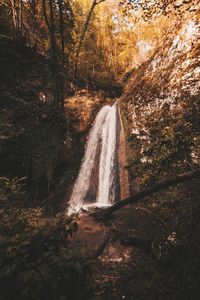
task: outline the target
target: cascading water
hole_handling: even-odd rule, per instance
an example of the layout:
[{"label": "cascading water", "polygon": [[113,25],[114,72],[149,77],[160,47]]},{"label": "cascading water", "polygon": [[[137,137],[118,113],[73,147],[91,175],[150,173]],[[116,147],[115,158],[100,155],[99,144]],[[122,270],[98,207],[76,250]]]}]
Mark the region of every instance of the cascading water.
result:
[{"label": "cascading water", "polygon": [[89,135],[84,157],[83,159],[78,177],[75,183],[69,205],[68,213],[79,212],[82,208],[86,209],[91,206],[96,207],[102,207],[110,205],[119,199],[120,190],[119,183],[118,154],[117,154],[120,125],[118,102],[117,102],[111,106],[104,106],[97,115],[94,123]]}]

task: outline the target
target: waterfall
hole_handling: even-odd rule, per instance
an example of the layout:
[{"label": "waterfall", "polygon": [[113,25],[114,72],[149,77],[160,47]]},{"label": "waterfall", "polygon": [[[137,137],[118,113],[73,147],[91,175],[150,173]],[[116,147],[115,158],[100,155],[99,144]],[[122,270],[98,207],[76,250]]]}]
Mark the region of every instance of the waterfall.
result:
[{"label": "waterfall", "polygon": [[78,176],[73,189],[69,204],[68,213],[79,212],[82,208],[87,209],[90,207],[104,207],[110,205],[119,199],[119,181],[118,158],[118,141],[120,125],[118,102],[117,102],[111,106],[107,105],[102,108],[97,115],[91,130],[89,134],[84,156]]}]

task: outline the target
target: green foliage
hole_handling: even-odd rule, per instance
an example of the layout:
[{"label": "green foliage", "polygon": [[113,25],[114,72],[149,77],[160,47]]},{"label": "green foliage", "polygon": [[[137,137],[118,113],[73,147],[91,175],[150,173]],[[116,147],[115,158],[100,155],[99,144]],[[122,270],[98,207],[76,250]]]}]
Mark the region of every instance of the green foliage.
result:
[{"label": "green foliage", "polygon": [[20,205],[24,199],[24,191],[25,183],[27,178],[26,177],[20,178],[17,177],[13,178],[0,177],[0,205],[4,207],[9,207],[17,204]]},{"label": "green foliage", "polygon": [[153,109],[146,115],[142,115],[142,108],[138,113],[138,117],[141,116],[143,126],[148,130],[139,130],[139,134],[130,134],[128,141],[132,152],[130,159],[130,169],[132,178],[140,177],[142,183],[151,183],[160,178],[169,176],[169,170],[173,173],[181,172],[199,164],[199,155],[198,155],[200,147],[199,130],[199,97],[188,98],[179,100],[179,109],[171,110],[169,105],[167,104],[162,105],[158,111]]},{"label": "green foliage", "polygon": [[[51,86],[48,73],[48,60],[23,44],[18,44],[10,38],[0,36],[0,75],[1,79],[0,86],[0,171],[0,176],[21,177],[27,177],[27,183],[28,199],[31,200],[31,205],[37,205],[40,200],[46,198],[62,178],[65,171],[69,174],[63,190],[62,196],[54,201],[60,207],[60,200],[64,198],[64,194],[67,186],[72,179],[71,171],[73,167],[71,165],[72,160],[76,157],[74,144],[77,143],[77,137],[76,130],[78,121],[77,114],[68,111],[62,112],[60,108],[53,100],[50,92]],[[46,96],[46,102],[39,101],[39,95],[42,91]]]},{"label": "green foliage", "polygon": [[[50,219],[46,219],[42,217],[43,210],[39,208],[31,209],[18,208],[20,207],[13,204],[13,193],[17,194],[17,200],[20,193],[20,180],[15,179],[11,180],[3,178],[3,186],[0,191],[5,193],[1,193],[0,222],[0,288],[1,292],[0,299],[5,300],[10,299],[14,300],[29,299],[41,300],[50,299],[54,300],[71,299],[84,299],[90,288],[90,262],[87,256],[86,249],[81,246],[77,247],[72,247],[70,240],[73,234],[77,229],[77,224],[74,217],[68,217],[62,214],[58,214],[55,218]],[[10,204],[4,202],[10,202]]]},{"label": "green foliage", "polygon": [[[8,135],[3,127],[2,132],[2,136],[7,134],[5,141],[0,150],[0,152],[4,174],[9,174],[7,168],[13,167],[11,170],[15,170],[17,176],[22,174],[28,177],[28,181],[33,183],[37,186],[42,185],[49,189],[52,184],[54,179],[55,170],[64,158],[64,152],[67,152],[68,143],[64,144],[66,128],[63,121],[64,117],[51,101],[50,103],[38,103],[22,108],[22,105],[18,105],[15,110],[15,112],[12,116],[12,120],[8,121],[11,124],[5,124],[9,130]],[[14,165],[17,169],[16,171]]]}]

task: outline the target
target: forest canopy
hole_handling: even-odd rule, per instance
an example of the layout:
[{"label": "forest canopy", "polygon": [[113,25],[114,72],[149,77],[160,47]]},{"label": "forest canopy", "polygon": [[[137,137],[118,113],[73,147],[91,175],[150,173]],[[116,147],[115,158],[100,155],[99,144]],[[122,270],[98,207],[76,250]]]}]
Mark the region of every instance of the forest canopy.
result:
[{"label": "forest canopy", "polygon": [[[25,39],[27,45],[34,47],[41,53],[52,58],[52,73],[57,72],[62,77],[60,68],[65,67],[64,76],[73,80],[74,68],[74,64],[77,64],[79,70],[78,74],[80,81],[86,81],[90,84],[95,83],[101,86],[101,78],[106,78],[112,81],[119,81],[121,75],[132,68],[136,67],[149,57],[151,56],[154,50],[162,41],[170,24],[166,17],[159,13],[151,22],[151,24],[147,24],[145,17],[145,8],[149,14],[152,6],[154,10],[165,13],[163,7],[167,6],[166,1],[156,1],[155,4],[150,1],[144,1],[140,2],[134,1],[62,1],[33,1],[1,1],[1,13],[2,17],[1,27],[5,32],[8,31],[14,36]],[[62,95],[57,95],[58,98],[62,98]],[[153,17],[154,11],[150,16]],[[55,72],[53,69],[59,69]],[[131,42],[127,43],[127,39]]]}]

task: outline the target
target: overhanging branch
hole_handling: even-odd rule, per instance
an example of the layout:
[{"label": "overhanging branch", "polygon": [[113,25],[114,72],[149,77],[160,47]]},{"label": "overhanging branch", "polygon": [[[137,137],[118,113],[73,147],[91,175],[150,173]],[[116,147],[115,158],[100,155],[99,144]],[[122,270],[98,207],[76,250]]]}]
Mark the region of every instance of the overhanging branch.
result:
[{"label": "overhanging branch", "polygon": [[96,213],[95,217],[100,220],[107,220],[112,214],[113,213],[122,207],[129,204],[137,203],[139,200],[151,195],[154,193],[167,188],[171,186],[173,186],[188,180],[195,178],[200,177],[200,168],[198,168],[186,173],[182,173],[168,178],[163,180],[161,180],[154,184],[148,187],[143,189],[132,196],[128,198],[115,203],[115,204],[108,208],[102,211]]}]

